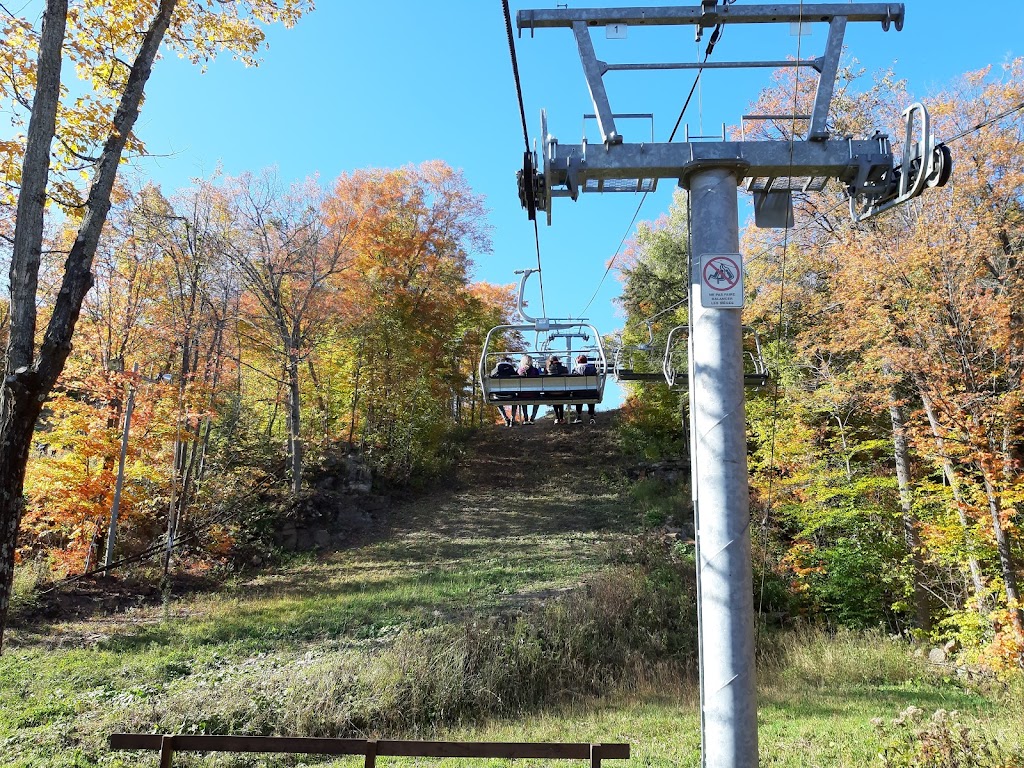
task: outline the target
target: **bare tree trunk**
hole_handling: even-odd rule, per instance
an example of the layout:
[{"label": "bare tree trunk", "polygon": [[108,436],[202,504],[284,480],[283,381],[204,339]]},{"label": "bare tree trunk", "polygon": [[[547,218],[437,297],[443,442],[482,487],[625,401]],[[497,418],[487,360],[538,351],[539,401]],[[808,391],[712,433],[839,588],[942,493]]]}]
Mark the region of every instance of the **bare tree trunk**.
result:
[{"label": "bare tree trunk", "polygon": [[321,411],[322,417],[323,434],[325,439],[329,439],[329,426],[330,422],[329,413],[329,405],[327,400],[324,395],[323,387],[317,375],[314,363],[312,358],[307,358],[307,367],[314,390],[314,394],[318,407]]},{"label": "bare tree trunk", "polygon": [[166,544],[163,571],[165,579],[169,572],[178,526],[182,494],[179,490],[179,484],[182,480],[186,454],[185,445],[182,437],[187,380],[191,373],[191,340],[189,335],[184,339],[180,373],[178,380],[177,403],[175,413],[176,422],[170,476],[170,489],[168,506]]},{"label": "bare tree trunk", "polygon": [[288,451],[291,456],[292,492],[297,497],[302,483],[302,411],[299,396],[299,374],[298,351],[293,349],[291,353],[291,359],[288,364]]},{"label": "bare tree trunk", "polygon": [[178,474],[179,456],[182,449],[180,419],[180,400],[179,403],[179,415],[172,455],[170,485],[170,497],[168,505],[168,515],[165,554],[163,566],[163,573],[165,580],[169,572],[177,532],[178,496]]},{"label": "bare tree trunk", "polygon": [[32,369],[36,324],[36,295],[41,254],[50,147],[55,133],[62,63],[62,46],[66,28],[67,0],[47,0],[38,55],[36,94],[32,106],[22,173],[22,185],[18,200],[10,277],[10,324],[4,385],[0,395],[0,553],[0,645],[6,621],[13,578],[17,537],[24,508],[24,480],[33,430],[43,403],[35,396],[42,386]]},{"label": "bare tree trunk", "polygon": [[363,342],[361,341],[358,349],[353,388],[351,399],[349,432],[348,437],[348,444],[352,446],[354,438],[360,392],[360,381],[363,364]]},{"label": "bare tree trunk", "polygon": [[44,12],[37,67],[37,85],[30,118],[16,218],[10,270],[10,328],[7,355],[8,373],[30,368],[34,360],[36,321],[36,298],[41,255],[50,147],[56,131],[56,113],[59,99],[62,64],[62,52],[68,9],[67,0],[48,0]]},{"label": "bare tree trunk", "polygon": [[123,149],[133,129],[156,55],[178,0],[162,0],[154,18],[143,37],[112,122],[111,129],[96,165],[78,233],[66,260],[61,284],[38,355],[34,354],[38,273],[42,248],[43,210],[50,165],[49,150],[55,133],[68,0],[47,0],[39,49],[36,85],[23,164],[10,272],[11,323],[3,388],[0,394],[0,630],[0,648],[8,612],[18,530],[24,508],[24,479],[32,436],[42,405],[65,365],[84,298],[92,284],[91,265],[110,206],[110,199]]},{"label": "bare tree trunk", "polygon": [[[967,505],[963,498],[955,469],[945,449],[945,441],[941,435],[939,422],[931,399],[922,392],[919,392],[942,463],[943,471],[952,491],[959,519],[966,538],[970,539],[972,526],[966,512]],[[985,586],[980,565],[972,551],[968,551],[967,558],[975,593],[978,612],[986,613],[985,598]]]},{"label": "bare tree trunk", "polygon": [[181,489],[178,502],[178,523],[179,527],[184,524],[188,508],[191,503],[195,485],[199,460],[200,440],[200,428],[197,424],[194,437],[182,447],[185,455],[184,468],[181,478]]},{"label": "bare tree trunk", "polygon": [[282,385],[278,381],[272,410],[268,418],[267,425],[264,433],[267,444],[271,446],[278,416],[281,394]]},{"label": "bare tree trunk", "polygon": [[477,400],[479,383],[478,380],[478,370],[476,365],[472,364],[472,358],[469,358],[471,366],[471,378],[472,386],[470,404],[470,414],[469,423],[471,427],[476,423],[477,411]]},{"label": "bare tree trunk", "polygon": [[1016,575],[1016,569],[1010,545],[1001,516],[1002,498],[989,476],[984,466],[977,462],[977,466],[982,478],[993,526],[993,534],[999,559],[1001,572],[1004,582],[1004,587],[1012,623],[1019,639],[1024,639],[1024,614],[1021,607]]},{"label": "bare tree trunk", "polygon": [[919,523],[913,511],[910,459],[905,423],[901,409],[897,404],[890,402],[889,408],[893,431],[894,457],[905,538],[912,565],[912,580],[915,620],[918,628],[924,631],[930,631],[932,625],[928,594],[925,587],[922,545],[919,533]]},{"label": "bare tree trunk", "polygon": [[[208,368],[212,356],[212,375],[206,375],[210,389],[208,401],[208,408],[209,414],[214,413],[217,401],[217,392],[224,359],[224,333],[226,322],[223,317],[218,317],[215,327],[215,337],[212,346],[212,354],[208,356]],[[199,455],[194,480],[198,494],[198,489],[204,478],[206,461],[212,430],[213,416],[207,415],[204,420],[202,427],[198,430],[201,434]],[[228,297],[226,291],[222,310],[225,316],[228,308]]]}]

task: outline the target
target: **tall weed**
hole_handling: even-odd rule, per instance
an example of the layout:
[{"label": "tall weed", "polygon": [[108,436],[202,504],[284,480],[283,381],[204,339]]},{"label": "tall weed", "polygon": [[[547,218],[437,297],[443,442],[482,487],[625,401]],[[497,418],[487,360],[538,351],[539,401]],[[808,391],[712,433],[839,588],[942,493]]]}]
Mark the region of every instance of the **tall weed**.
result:
[{"label": "tall weed", "polygon": [[465,624],[403,631],[392,642],[373,649],[309,652],[298,658],[265,655],[237,664],[223,662],[150,702],[149,708],[122,712],[122,727],[204,733],[282,733],[317,736],[342,736],[375,733],[419,733],[438,727],[515,716],[554,705],[649,684],[671,685],[696,674],[695,596],[691,564],[675,560],[665,544],[651,540],[620,554],[625,561],[594,577],[588,584],[531,608]]},{"label": "tall weed", "polygon": [[793,630],[765,632],[761,637],[758,650],[759,665],[768,681],[776,677],[792,678],[822,688],[853,684],[897,684],[927,677],[925,660],[913,656],[905,640],[891,637],[879,631],[860,631],[844,629],[828,632],[815,627],[808,626]]},{"label": "tall weed", "polygon": [[632,562],[599,575],[583,588],[551,600],[533,610],[475,622],[465,626],[404,633],[361,674],[338,670],[333,676],[334,700],[348,702],[347,712],[336,710],[331,720],[303,723],[303,732],[364,732],[370,729],[405,730],[498,717],[516,716],[548,706],[633,686],[657,673],[685,677],[696,669],[693,583],[686,566],[672,565],[663,552],[660,563]]},{"label": "tall weed", "polygon": [[10,601],[10,612],[14,616],[30,611],[37,604],[39,591],[53,582],[49,561],[46,557],[37,557],[15,566]]}]

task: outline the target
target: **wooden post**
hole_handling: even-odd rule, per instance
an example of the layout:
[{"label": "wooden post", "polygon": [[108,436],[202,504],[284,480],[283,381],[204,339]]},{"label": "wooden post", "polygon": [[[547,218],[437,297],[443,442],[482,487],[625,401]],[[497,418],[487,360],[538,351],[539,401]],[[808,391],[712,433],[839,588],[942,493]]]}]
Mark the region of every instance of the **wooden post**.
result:
[{"label": "wooden post", "polygon": [[166,734],[161,737],[160,756],[160,768],[171,768],[174,751],[174,744],[175,736]]}]

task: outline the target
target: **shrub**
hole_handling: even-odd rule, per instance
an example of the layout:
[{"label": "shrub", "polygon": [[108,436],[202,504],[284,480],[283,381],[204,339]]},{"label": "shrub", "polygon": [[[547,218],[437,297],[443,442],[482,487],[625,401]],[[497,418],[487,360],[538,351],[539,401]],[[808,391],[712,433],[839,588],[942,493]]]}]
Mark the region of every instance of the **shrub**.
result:
[{"label": "shrub", "polygon": [[644,391],[643,397],[630,395],[621,409],[622,415],[619,431],[625,453],[651,460],[687,456],[689,450],[682,424],[679,395],[665,387],[656,387]]},{"label": "shrub", "polygon": [[646,524],[653,527],[669,524],[677,525],[691,517],[689,495],[688,489],[681,484],[674,484],[655,478],[647,478],[637,481],[629,491],[642,510]]},{"label": "shrub", "polygon": [[42,556],[38,556],[32,559],[22,562],[15,567],[10,600],[10,613],[15,616],[31,611],[37,604],[39,590],[52,584],[51,569],[48,558]]},{"label": "shrub", "polygon": [[265,655],[242,662],[219,661],[149,707],[126,708],[115,728],[205,733],[228,732],[344,737],[378,733],[421,733],[432,728],[499,717],[510,717],[591,696],[656,685],[662,690],[673,682],[690,680],[696,671],[695,594],[692,564],[676,558],[663,541],[640,541],[619,556],[622,562],[591,580],[588,584],[522,612],[468,623],[401,632],[391,643],[373,648],[322,653],[310,652],[292,659],[282,654]]},{"label": "shrub", "polygon": [[952,613],[939,623],[939,636],[956,640],[964,649],[961,660],[970,664],[979,665],[999,676],[1008,679],[1018,676],[1024,661],[1024,646],[1015,629],[1010,611],[1003,607],[997,607],[985,613],[981,613],[972,608]]},{"label": "shrub", "polygon": [[1010,752],[994,739],[979,733],[963,722],[959,712],[940,709],[927,718],[921,708],[910,706],[889,723],[877,718],[873,723],[881,732],[886,745],[880,755],[882,765],[894,768],[1019,768],[1024,765],[1024,751]]}]

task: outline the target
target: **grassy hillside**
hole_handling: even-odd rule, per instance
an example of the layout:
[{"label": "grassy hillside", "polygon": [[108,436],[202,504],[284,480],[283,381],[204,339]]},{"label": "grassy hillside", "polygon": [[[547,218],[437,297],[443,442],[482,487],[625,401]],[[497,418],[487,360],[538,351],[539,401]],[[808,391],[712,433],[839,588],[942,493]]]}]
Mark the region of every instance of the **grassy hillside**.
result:
[{"label": "grassy hillside", "polygon": [[[389,531],[346,550],[303,559],[206,591],[198,590],[113,613],[78,602],[80,616],[22,616],[0,660],[0,752],[4,766],[155,766],[154,755],[108,752],[105,736],[116,730],[506,740],[629,741],[636,765],[699,765],[699,746],[693,617],[692,564],[686,543],[643,528],[645,507],[632,493],[608,416],[600,426],[489,428],[477,435],[461,468],[444,489],[396,509]],[[968,726],[1018,748],[1023,728],[1019,691],[994,681],[959,678],[952,669],[931,668],[904,644],[879,636],[764,631],[759,638],[762,763],[775,766],[870,765],[886,743],[898,744],[904,730],[890,722],[907,708],[961,710]],[[295,765],[312,759],[220,756],[203,760],[182,755],[175,765]]]}]

